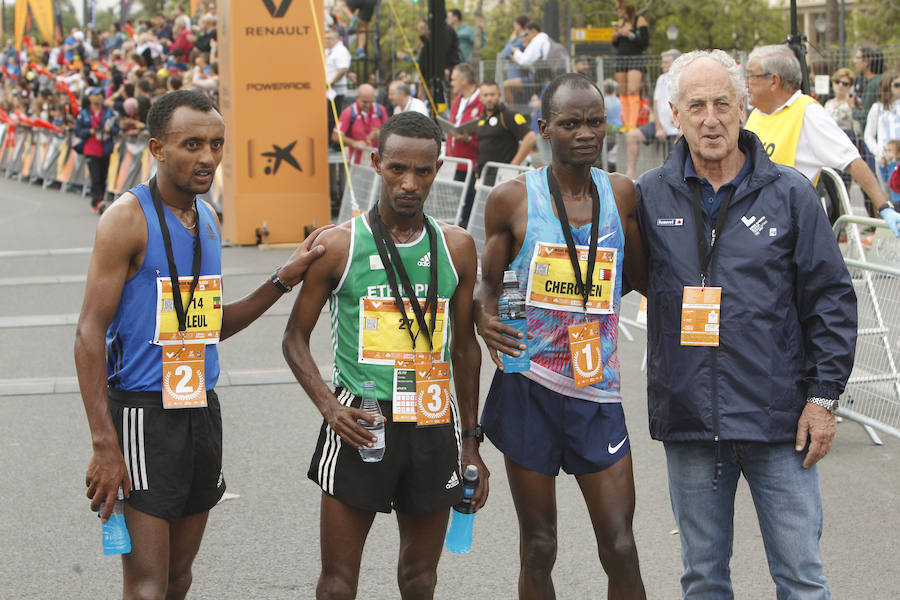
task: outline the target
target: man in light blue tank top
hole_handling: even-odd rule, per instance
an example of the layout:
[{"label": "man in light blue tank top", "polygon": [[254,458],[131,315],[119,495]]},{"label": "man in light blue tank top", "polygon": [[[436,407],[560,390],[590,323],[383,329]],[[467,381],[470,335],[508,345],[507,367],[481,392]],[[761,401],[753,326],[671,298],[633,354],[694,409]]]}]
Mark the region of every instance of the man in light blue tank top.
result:
[{"label": "man in light blue tank top", "polygon": [[[126,497],[125,518],[133,550],[123,558],[123,597],[184,598],[190,585],[192,562],[198,552],[210,509],[223,495],[221,412],[214,388],[219,369],[214,345],[246,327],[302,279],[309,264],[324,252],[311,248],[320,230],[315,231],[271,277],[247,297],[221,306],[221,231],[213,209],[195,197],[208,191],[223,153],[225,122],[208,98],[200,92],[181,90],[157,99],[148,116],[151,153],[158,164],[156,177],[119,197],[99,219],[76,336],[75,359],[82,398],[91,432],[93,454],[85,478],[92,509],[108,520],[120,488]],[[171,292],[177,286],[185,290],[181,303]],[[167,379],[167,364],[175,368]]]},{"label": "man in light blue tank top", "polygon": [[[593,169],[606,134],[605,100],[596,85],[580,74],[566,74],[550,83],[542,98],[541,134],[553,148],[550,168],[533,171],[494,188],[487,200],[485,211],[486,240],[482,258],[482,280],[476,296],[476,324],[498,369],[486,401],[481,423],[485,434],[503,453],[520,527],[521,563],[518,585],[521,598],[555,598],[551,573],[556,553],[555,479],[560,467],[577,478],[589,510],[611,598],[645,598],[632,529],[635,496],[630,449],[621,402],[617,347],[618,313],[621,295],[629,285],[638,290],[646,288],[646,262],[637,222],[634,184],[626,177]],[[526,305],[528,337],[502,323],[496,313],[504,270],[515,270]],[[586,381],[569,337],[586,323],[599,329],[592,348],[599,349],[598,375]],[[525,373],[504,373],[499,352],[514,355],[528,349],[531,367]],[[587,266],[590,245],[597,245],[595,265]],[[581,273],[576,275],[573,265],[577,260]]]}]

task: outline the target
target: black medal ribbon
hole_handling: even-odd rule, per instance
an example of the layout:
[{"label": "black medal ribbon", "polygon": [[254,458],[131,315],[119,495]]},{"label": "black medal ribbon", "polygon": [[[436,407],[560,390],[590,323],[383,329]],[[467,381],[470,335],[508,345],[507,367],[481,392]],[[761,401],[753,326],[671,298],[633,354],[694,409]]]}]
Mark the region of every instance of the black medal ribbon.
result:
[{"label": "black medal ribbon", "polygon": [[587,306],[593,281],[593,276],[595,265],[599,233],[599,216],[600,208],[599,191],[591,176],[592,214],[586,278],[587,282],[583,281],[579,262],[570,225],[560,189],[551,168],[547,167],[548,186],[556,208],[558,217],[566,243],[569,257],[573,268],[577,287],[582,296],[585,313],[587,313]]},{"label": "black medal ribbon", "polygon": [[712,232],[709,246],[706,239],[700,188],[700,183],[694,180],[693,191],[693,209],[698,249],[698,255],[701,273],[701,287],[705,287],[709,267],[718,241],[721,237],[721,233],[724,226],[727,214],[736,188],[733,186],[728,196],[719,210],[716,225]]},{"label": "black medal ribbon", "polygon": [[433,335],[436,325],[438,276],[437,265],[437,234],[428,218],[423,215],[424,227],[429,240],[430,260],[430,277],[426,295],[425,311],[430,311],[431,323],[430,329],[425,319],[424,313],[392,237],[377,210],[378,202],[371,209],[368,215],[369,222],[380,258],[397,305],[402,314],[414,351],[416,345],[417,335],[412,332],[411,321],[407,316],[403,299],[397,281],[398,277],[409,300],[420,331],[425,334],[429,346],[433,351]]},{"label": "black medal ribbon", "polygon": [[194,199],[194,208],[197,219],[196,232],[193,236],[193,249],[192,276],[187,309],[183,304],[179,282],[179,278],[173,252],[170,233],[165,217],[161,197],[155,176],[149,181],[149,187],[155,209],[157,214],[167,259],[172,290],[173,303],[177,318],[180,332],[185,332],[187,328],[186,318],[199,280],[202,254],[200,238],[199,212]]}]

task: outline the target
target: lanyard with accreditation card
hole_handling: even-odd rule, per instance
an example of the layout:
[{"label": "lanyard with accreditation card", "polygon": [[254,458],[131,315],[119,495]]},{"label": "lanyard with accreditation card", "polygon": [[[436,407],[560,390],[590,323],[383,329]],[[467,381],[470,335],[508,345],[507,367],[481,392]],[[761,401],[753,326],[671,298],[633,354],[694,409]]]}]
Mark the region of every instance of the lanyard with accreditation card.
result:
[{"label": "lanyard with accreditation card", "polygon": [[207,407],[204,370],[205,344],[184,344],[184,338],[187,327],[187,312],[190,308],[200,276],[202,254],[199,230],[199,212],[195,204],[198,226],[193,238],[192,278],[190,286],[187,307],[183,302],[180,291],[179,278],[173,252],[170,232],[166,223],[161,197],[155,175],[148,184],[158,220],[168,263],[171,285],[173,306],[178,322],[178,330],[181,336],[182,346],[164,346],[160,349],[163,355],[162,368],[162,392],[164,408]]},{"label": "lanyard with accreditation card", "polygon": [[681,333],[680,344],[686,346],[704,346],[717,347],[719,343],[719,336],[721,312],[721,287],[707,287],[706,283],[710,264],[722,232],[735,190],[734,186],[719,210],[715,227],[712,231],[708,248],[707,244],[701,203],[700,184],[694,181],[693,192],[693,209],[699,261],[701,274],[701,286],[684,286],[681,319]]},{"label": "lanyard with accreditation card", "polygon": [[[429,326],[394,241],[378,213],[377,204],[369,211],[368,218],[378,252],[396,304],[400,311],[414,351],[419,333],[424,335],[429,346],[433,348],[433,338],[436,324],[438,285],[437,235],[430,221],[423,216],[425,230],[429,240],[430,264],[429,268],[430,274],[424,310],[430,312],[431,322]],[[446,362],[424,361],[399,361],[395,364],[394,383],[392,394],[394,400],[392,420],[396,422],[415,422],[419,426],[442,425],[450,422],[449,399],[449,366]],[[418,334],[413,333],[411,320],[407,317],[404,300],[397,282],[398,277],[408,298],[418,326]]]},{"label": "lanyard with accreditation card", "polygon": [[[591,177],[592,212],[586,278],[582,279],[581,267],[561,192],[551,167],[547,167],[548,184],[565,240],[577,287],[582,296],[585,315],[587,319],[587,308],[596,260],[599,233],[600,199],[596,184]],[[603,371],[602,350],[599,325],[598,321],[588,321],[568,328],[573,375],[576,387],[584,387],[603,381]]]}]

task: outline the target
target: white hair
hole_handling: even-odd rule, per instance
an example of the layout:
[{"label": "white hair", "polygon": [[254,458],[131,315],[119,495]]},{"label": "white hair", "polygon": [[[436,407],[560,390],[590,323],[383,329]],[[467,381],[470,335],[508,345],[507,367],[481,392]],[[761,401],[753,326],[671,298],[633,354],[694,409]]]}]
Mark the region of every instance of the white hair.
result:
[{"label": "white hair", "polygon": [[755,59],[759,59],[761,67],[764,73],[778,75],[781,81],[781,87],[788,92],[793,92],[800,88],[802,76],[800,63],[793,51],[785,44],[761,46],[755,49],[748,55],[748,62]]},{"label": "white hair", "polygon": [[736,96],[740,100],[745,96],[745,80],[741,69],[730,55],[721,50],[696,50],[682,55],[675,60],[669,70],[668,89],[669,99],[673,106],[678,107],[680,79],[683,69],[696,60],[702,58],[710,58],[724,66],[732,82]]}]

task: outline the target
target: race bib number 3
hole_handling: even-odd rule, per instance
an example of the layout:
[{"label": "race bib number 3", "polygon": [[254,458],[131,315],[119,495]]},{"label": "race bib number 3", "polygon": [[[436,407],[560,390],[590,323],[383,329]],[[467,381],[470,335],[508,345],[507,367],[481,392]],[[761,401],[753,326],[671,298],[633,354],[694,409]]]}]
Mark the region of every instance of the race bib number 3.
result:
[{"label": "race bib number 3", "polygon": [[163,370],[162,377],[163,407],[169,409],[203,407],[207,406],[204,371],[204,357],[207,350],[205,344],[195,343],[182,346],[164,346],[161,350],[163,354],[162,366]]},{"label": "race bib number 3", "polygon": [[[576,281],[566,245],[537,242],[530,267],[526,304],[547,309],[575,312],[584,312],[584,302],[580,287]],[[615,312],[612,302],[613,292],[616,276],[616,262],[617,250],[613,248],[598,248],[587,307],[588,314],[611,314]],[[586,277],[587,270],[588,246],[576,246],[582,278]]]},{"label": "race bib number 3", "polygon": [[711,346],[715,347],[719,345],[719,331],[721,308],[721,287],[684,287],[681,320],[681,345],[692,346]]},{"label": "race bib number 3", "polygon": [[603,381],[603,369],[602,350],[599,324],[596,320],[585,324],[573,325],[568,327],[571,357],[573,368],[573,377],[577,388],[587,386]]},{"label": "race bib number 3", "polygon": [[[189,304],[191,277],[178,278],[183,305],[187,313],[184,341],[211,344],[218,343],[220,334],[222,319],[222,293],[220,276],[200,276],[193,298]],[[182,340],[173,299],[171,281],[169,277],[157,277],[157,304],[154,343],[161,345],[176,344],[180,347]]]},{"label": "race bib number 3", "polygon": [[450,422],[449,372],[449,364],[445,362],[416,362],[415,366],[416,382],[416,424],[421,427],[446,424]]},{"label": "race bib number 3", "polygon": [[[394,365],[397,360],[438,360],[442,359],[447,326],[447,311],[448,303],[446,299],[439,299],[437,309],[432,352],[430,352],[426,337],[419,332],[418,324],[409,302],[404,300],[408,323],[404,322],[403,315],[392,298],[381,298],[365,297],[360,299],[359,348],[358,362],[365,364],[385,364]],[[411,326],[413,334],[417,336],[416,350],[413,349],[407,326]],[[425,316],[426,322],[430,324],[431,320],[430,311],[426,311]],[[424,307],[425,299],[419,299],[420,305]]]}]

